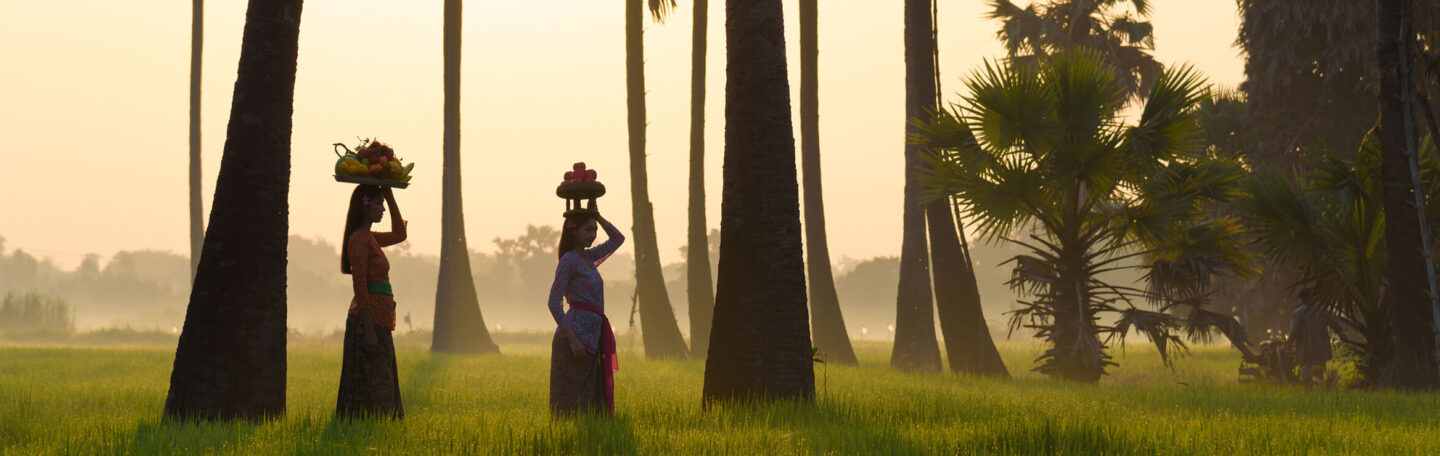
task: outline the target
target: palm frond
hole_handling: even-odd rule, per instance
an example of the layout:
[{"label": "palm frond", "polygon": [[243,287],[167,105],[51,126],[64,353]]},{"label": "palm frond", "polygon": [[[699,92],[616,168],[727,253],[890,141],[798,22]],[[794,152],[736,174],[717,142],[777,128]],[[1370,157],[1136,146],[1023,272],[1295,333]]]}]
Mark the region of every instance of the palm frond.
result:
[{"label": "palm frond", "polygon": [[1163,363],[1168,367],[1172,365],[1171,352],[1171,346],[1183,352],[1187,348],[1183,340],[1176,334],[1180,324],[1175,317],[1165,313],[1142,310],[1131,307],[1120,312],[1121,316],[1115,323],[1111,332],[1111,337],[1117,337],[1122,346],[1129,332],[1133,329],[1145,335],[1155,346],[1161,357]]},{"label": "palm frond", "polygon": [[1023,145],[1032,148],[1054,143],[1053,137],[1060,129],[1054,118],[1053,97],[1049,96],[1041,79],[1034,76],[1033,71],[1013,65],[1003,66],[987,60],[981,69],[976,70],[967,80],[967,86],[972,92],[966,99],[966,122],[974,126],[977,139],[985,148],[998,151],[1016,151]]},{"label": "palm frond", "polygon": [[1161,70],[1145,103],[1139,123],[1130,129],[1127,139],[1128,148],[1142,161],[1168,161],[1178,156],[1199,152],[1199,130],[1194,113],[1194,106],[1209,97],[1210,90],[1202,75],[1191,66]]},{"label": "palm frond", "polygon": [[653,19],[656,23],[663,24],[678,7],[676,0],[648,0],[648,7]]}]

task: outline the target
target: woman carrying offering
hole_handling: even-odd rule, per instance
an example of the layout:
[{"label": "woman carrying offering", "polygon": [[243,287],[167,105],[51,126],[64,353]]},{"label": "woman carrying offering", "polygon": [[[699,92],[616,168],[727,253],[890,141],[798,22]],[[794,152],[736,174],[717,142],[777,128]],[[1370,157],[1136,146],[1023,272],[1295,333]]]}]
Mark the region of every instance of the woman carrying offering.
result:
[{"label": "woman carrying offering", "polygon": [[[595,210],[595,202],[592,198],[588,210],[568,211],[558,248],[559,260],[548,301],[548,307],[558,326],[552,341],[549,406],[553,416],[558,417],[585,411],[603,411],[609,416],[614,416],[613,375],[618,369],[613,331],[604,313],[603,281],[597,268],[623,244],[625,238],[622,233]],[[607,234],[607,242],[590,249],[597,236],[597,220]],[[563,312],[562,298],[571,305],[568,312]]]},{"label": "woman carrying offering", "polygon": [[[337,415],[352,417],[382,416],[399,419],[403,417],[392,333],[395,327],[395,301],[388,279],[389,263],[381,248],[400,243],[406,239],[406,226],[390,188],[371,185],[358,185],[352,194],[346,221],[341,270],[353,278],[354,297],[350,305],[345,330],[342,367],[337,403]],[[391,213],[391,232],[371,232],[371,225],[382,219],[387,203]]]}]

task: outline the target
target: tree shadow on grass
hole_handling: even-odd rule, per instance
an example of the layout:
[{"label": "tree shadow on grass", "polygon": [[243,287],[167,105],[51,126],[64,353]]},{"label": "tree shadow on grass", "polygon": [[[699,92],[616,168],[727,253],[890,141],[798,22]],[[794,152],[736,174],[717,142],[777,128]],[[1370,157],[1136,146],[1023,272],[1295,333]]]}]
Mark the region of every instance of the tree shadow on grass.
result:
[{"label": "tree shadow on grass", "polygon": [[634,431],[630,418],[622,416],[612,417],[594,413],[585,413],[567,419],[571,419],[576,430],[574,445],[571,451],[580,454],[637,454],[639,450]]},{"label": "tree shadow on grass", "polygon": [[258,427],[267,424],[263,421],[231,420],[202,421],[198,420],[174,420],[161,418],[139,422],[130,445],[128,454],[187,454],[216,453],[225,448],[237,448],[241,442],[248,440]]},{"label": "tree shadow on grass", "polygon": [[[374,446],[382,437],[386,430],[402,422],[386,417],[354,417],[333,415],[319,438],[319,444],[326,449],[344,448],[352,451],[379,450]],[[414,416],[416,412],[425,408],[429,401],[428,391],[436,371],[448,363],[443,355],[438,356],[428,354],[417,363],[401,365],[409,367],[399,373],[401,378],[401,403],[406,416]]]},{"label": "tree shadow on grass", "polygon": [[774,448],[775,452],[799,451],[815,454],[925,454],[933,452],[902,434],[902,430],[909,426],[905,423],[883,423],[878,426],[874,418],[846,412],[823,402],[809,403],[790,402],[737,401],[711,405],[705,413],[724,415],[718,419],[729,426],[775,429],[779,430],[797,442],[795,448]]}]

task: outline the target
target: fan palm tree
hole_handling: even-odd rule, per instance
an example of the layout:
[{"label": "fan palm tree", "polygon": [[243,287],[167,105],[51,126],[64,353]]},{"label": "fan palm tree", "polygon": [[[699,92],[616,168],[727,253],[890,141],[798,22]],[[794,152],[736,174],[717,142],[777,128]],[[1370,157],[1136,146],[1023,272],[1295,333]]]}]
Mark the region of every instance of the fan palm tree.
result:
[{"label": "fan palm tree", "polygon": [[801,0],[799,5],[801,85],[800,90],[801,150],[804,194],[805,240],[811,312],[811,328],[815,348],[831,362],[854,366],[857,362],[846,328],[833,278],[826,234],[821,177],[818,117],[818,0]]},{"label": "fan palm tree", "polygon": [[442,244],[436,292],[436,306],[431,349],[438,352],[481,353],[499,353],[499,347],[492,341],[480,310],[472,273],[465,234],[462,195],[460,153],[460,87],[462,12],[462,0],[445,0],[443,25],[444,107],[442,194]]},{"label": "fan palm tree", "polygon": [[[1210,216],[1208,207],[1236,196],[1243,170],[1237,161],[1216,158],[1199,147],[1194,108],[1208,93],[1201,77],[1189,67],[1159,72],[1138,123],[1126,126],[1118,116],[1125,101],[1114,71],[1099,52],[1085,49],[1057,54],[1037,65],[988,63],[967,80],[970,95],[960,104],[925,123],[913,141],[940,152],[928,157],[931,168],[921,172],[933,198],[954,197],[963,216],[974,221],[982,236],[1014,242],[1031,250],[1014,258],[1011,286],[1028,297],[1012,315],[1010,328],[1031,327],[1052,346],[1038,359],[1040,372],[1058,378],[1095,382],[1112,362],[1106,351],[1111,340],[1124,338],[1133,329],[1148,336],[1168,364],[1170,346],[1185,348],[1179,332],[1188,327],[1197,337],[1216,327],[1242,347],[1238,322],[1204,308],[1206,285],[1221,273],[1250,274],[1248,259],[1237,246],[1238,226],[1233,219]],[[1137,267],[1145,270],[1145,290],[1111,283],[1106,273]],[[1156,304],[1156,311],[1136,307],[1137,300]],[[1113,324],[1100,323],[1106,313],[1118,316]]]},{"label": "fan palm tree", "polygon": [[787,75],[783,13],[780,0],[728,0],[726,7],[726,118],[721,230],[722,237],[713,332],[705,368],[702,396],[705,404],[729,400],[813,400],[815,391],[799,214],[799,194]]},{"label": "fan palm tree", "polygon": [[708,0],[695,0],[693,7],[691,105],[689,188],[689,219],[686,262],[687,278],[687,292],[690,320],[690,356],[694,359],[704,359],[707,353],[714,306],[714,295],[707,235],[704,167],[705,86],[706,56],[708,25]]},{"label": "fan palm tree", "polygon": [[[645,352],[647,357],[654,359],[687,357],[689,351],[676,321],[666,288],[660,264],[653,210],[648,195],[646,160],[646,122],[643,33],[644,9],[642,2],[647,0],[626,0],[625,24],[626,52],[627,107],[630,173],[638,303]],[[676,5],[675,0],[648,0],[651,16],[657,22],[663,22]]]},{"label": "fan palm tree", "polygon": [[302,0],[251,0],[248,5],[228,128],[205,241],[177,348],[164,410],[166,417],[185,419],[259,419],[281,415],[285,409],[286,373],[286,266],[291,129]]},{"label": "fan palm tree", "polygon": [[[1034,65],[1052,55],[1080,47],[1085,47],[1098,51],[1113,69],[1121,91],[1128,96],[1147,93],[1161,67],[1151,54],[1154,49],[1153,27],[1149,21],[1140,20],[1150,14],[1150,0],[1057,0],[1037,1],[1022,9],[1009,0],[990,0],[992,10],[986,17],[1003,22],[996,35],[1006,47],[1008,56],[1021,64]],[[1122,10],[1125,3],[1133,4],[1135,15]]]},{"label": "fan palm tree", "polygon": [[[1299,269],[1302,275],[1291,287],[1310,291],[1316,302],[1324,306],[1345,327],[1339,338],[1362,356],[1362,370],[1366,383],[1383,382],[1387,367],[1393,362],[1388,302],[1383,296],[1388,266],[1388,246],[1382,198],[1381,154],[1373,131],[1364,140],[1354,163],[1348,163],[1326,149],[1309,155],[1319,155],[1310,161],[1309,170],[1292,179],[1279,172],[1262,172],[1247,183],[1246,196],[1236,201],[1235,205],[1256,242],[1265,252]],[[1427,196],[1440,190],[1440,163],[1431,147],[1425,147],[1422,154],[1421,170]],[[1440,211],[1440,198],[1426,197],[1427,210]],[[1440,221],[1432,218],[1428,225],[1432,235],[1440,234]]]}]

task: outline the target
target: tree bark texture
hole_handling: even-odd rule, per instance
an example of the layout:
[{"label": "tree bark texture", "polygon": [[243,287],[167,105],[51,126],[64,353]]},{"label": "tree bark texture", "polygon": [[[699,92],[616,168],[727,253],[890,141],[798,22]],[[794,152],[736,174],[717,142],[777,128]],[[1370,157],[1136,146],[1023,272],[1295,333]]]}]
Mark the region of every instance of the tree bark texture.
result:
[{"label": "tree bark texture", "polygon": [[[908,370],[939,371],[941,367],[932,303],[925,212],[921,196],[922,188],[915,175],[921,164],[920,147],[906,141],[904,146],[905,164],[905,180],[902,223],[902,241],[894,342],[891,361],[892,367]],[[904,29],[906,89],[905,131],[907,136],[918,132],[908,119],[926,116],[925,106],[934,106],[935,94],[931,0],[904,0]]]},{"label": "tree bark texture", "polygon": [[783,15],[780,0],[726,0],[726,85],[724,174],[721,229],[722,237],[714,323],[702,395],[705,404],[730,400],[814,400],[814,379],[799,218],[799,197],[787,75]]},{"label": "tree bark texture", "polygon": [[809,297],[811,308],[811,327],[815,346],[828,362],[846,365],[856,365],[857,361],[845,325],[834,282],[827,243],[822,190],[818,119],[818,21],[817,0],[801,0],[799,4],[801,77],[800,98],[802,171],[803,171],[806,262],[809,282]]},{"label": "tree bark texture", "polygon": [[689,190],[689,221],[687,241],[687,292],[690,320],[690,356],[694,359],[704,359],[707,353],[714,308],[714,290],[711,273],[705,202],[705,150],[704,133],[705,119],[707,34],[708,30],[708,0],[694,0],[693,11],[691,106]]},{"label": "tree bark texture", "polygon": [[442,175],[442,226],[441,255],[437,282],[435,319],[433,329],[431,350],[438,352],[471,353],[498,353],[500,348],[492,341],[480,310],[470,265],[465,230],[462,198],[460,142],[460,86],[462,35],[462,0],[444,0],[443,34],[444,124],[442,150],[444,161]]},{"label": "tree bark texture", "polygon": [[201,102],[203,42],[203,0],[192,0],[192,28],[189,103],[189,168],[188,172],[189,194],[189,218],[191,281],[195,277],[203,247],[204,232],[203,219],[201,132]]},{"label": "tree bark texture", "polygon": [[1406,69],[1412,56],[1415,38],[1407,23],[1411,2],[1407,0],[1377,0],[1378,31],[1377,58],[1379,69],[1380,142],[1382,151],[1383,202],[1388,250],[1386,287],[1384,301],[1387,305],[1391,327],[1391,350],[1385,382],[1388,386],[1405,389],[1433,389],[1440,385],[1440,375],[1436,365],[1429,278],[1427,274],[1412,176],[1414,163],[1413,126],[1406,97],[1411,75]]},{"label": "tree bark texture", "polygon": [[937,200],[927,204],[926,211],[934,279],[935,302],[945,343],[947,358],[952,372],[1008,378],[1008,372],[990,334],[984,315],[974,269],[968,249],[960,237],[964,231],[958,231],[948,200]]},{"label": "tree bark texture", "polygon": [[643,38],[644,0],[626,0],[625,20],[627,103],[631,189],[637,290],[643,342],[647,359],[686,358],[688,350],[675,318],[661,271],[652,205],[648,197],[646,161],[646,121]]},{"label": "tree bark texture", "polygon": [[293,101],[302,0],[253,0],[248,4],[229,124],[201,260],[193,284],[182,334],[179,340],[164,411],[167,419],[261,419],[284,415],[286,386],[286,256],[288,229],[288,194]]}]

